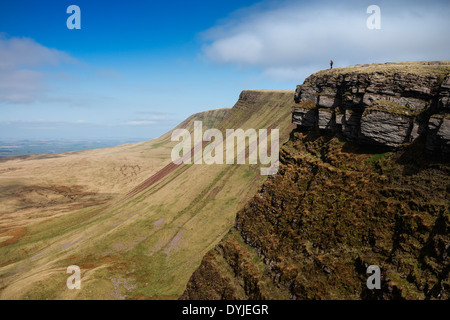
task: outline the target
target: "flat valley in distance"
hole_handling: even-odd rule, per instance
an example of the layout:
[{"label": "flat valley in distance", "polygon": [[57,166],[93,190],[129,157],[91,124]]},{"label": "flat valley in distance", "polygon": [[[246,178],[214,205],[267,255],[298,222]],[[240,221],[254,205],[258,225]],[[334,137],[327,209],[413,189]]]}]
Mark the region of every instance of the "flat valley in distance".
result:
[{"label": "flat valley in distance", "polygon": [[44,154],[52,154],[88,150],[93,149],[108,148],[130,143],[142,142],[149,139],[135,139],[25,139],[21,140],[17,139],[0,139],[0,158],[5,157]]}]

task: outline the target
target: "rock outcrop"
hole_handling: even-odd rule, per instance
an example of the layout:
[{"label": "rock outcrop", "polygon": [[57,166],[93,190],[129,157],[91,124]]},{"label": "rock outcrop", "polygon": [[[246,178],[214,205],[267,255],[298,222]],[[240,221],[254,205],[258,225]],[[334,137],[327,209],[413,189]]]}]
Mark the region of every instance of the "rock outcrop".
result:
[{"label": "rock outcrop", "polygon": [[450,62],[431,62],[395,63],[365,65],[321,71],[310,76],[297,88],[294,100],[298,104],[293,110],[292,121],[302,129],[310,130],[314,128],[331,131],[350,141],[392,148],[396,148],[406,143],[414,142],[420,135],[426,135],[426,149],[428,153],[446,156],[450,155],[450,141],[449,137],[450,125]]}]

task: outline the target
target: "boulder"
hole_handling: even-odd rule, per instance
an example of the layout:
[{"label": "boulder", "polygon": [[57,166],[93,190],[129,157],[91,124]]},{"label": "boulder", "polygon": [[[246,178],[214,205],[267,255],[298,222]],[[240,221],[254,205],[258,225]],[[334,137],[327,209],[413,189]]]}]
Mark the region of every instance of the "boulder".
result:
[{"label": "boulder", "polygon": [[318,125],[319,129],[324,130],[330,130],[334,129],[334,123],[335,125],[333,113],[331,110],[327,109],[319,109],[318,112]]},{"label": "boulder", "polygon": [[316,127],[315,126],[317,121],[317,117],[316,110],[314,109],[303,108],[299,107],[300,108],[295,108],[293,109],[292,118],[292,122],[302,128],[308,129]]},{"label": "boulder", "polygon": [[432,116],[428,123],[428,133],[426,143],[426,149],[431,153],[435,153],[447,155],[450,155],[450,119],[440,116]]},{"label": "boulder", "polygon": [[380,111],[372,111],[370,112],[365,112],[361,118],[361,133],[364,139],[375,144],[391,147],[398,147],[402,144],[409,141],[410,134],[413,123],[413,118],[406,116]]}]

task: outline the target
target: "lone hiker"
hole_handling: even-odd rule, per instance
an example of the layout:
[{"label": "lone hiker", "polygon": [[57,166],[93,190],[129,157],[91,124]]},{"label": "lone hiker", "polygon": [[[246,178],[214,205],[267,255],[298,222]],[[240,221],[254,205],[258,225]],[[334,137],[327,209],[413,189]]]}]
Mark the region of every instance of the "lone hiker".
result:
[{"label": "lone hiker", "polygon": [[330,69],[334,68],[333,67],[333,60],[331,60],[330,63]]}]

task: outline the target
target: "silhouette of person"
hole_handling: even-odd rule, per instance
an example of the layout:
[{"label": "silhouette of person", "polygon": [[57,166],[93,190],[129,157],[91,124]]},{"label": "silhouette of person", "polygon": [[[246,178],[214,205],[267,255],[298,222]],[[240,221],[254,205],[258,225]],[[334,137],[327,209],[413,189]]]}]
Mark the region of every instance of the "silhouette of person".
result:
[{"label": "silhouette of person", "polygon": [[331,60],[330,63],[330,69],[334,68],[333,67],[333,60]]}]

